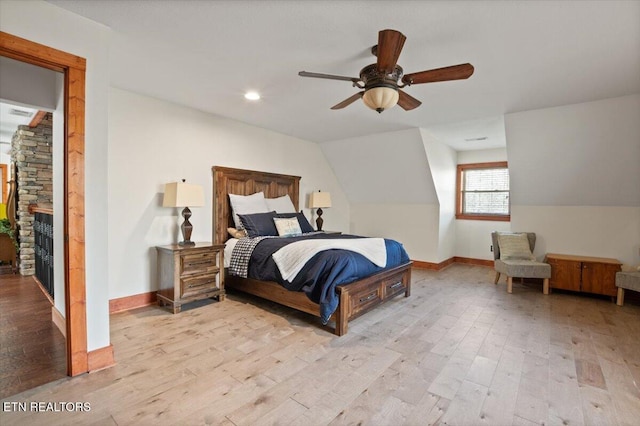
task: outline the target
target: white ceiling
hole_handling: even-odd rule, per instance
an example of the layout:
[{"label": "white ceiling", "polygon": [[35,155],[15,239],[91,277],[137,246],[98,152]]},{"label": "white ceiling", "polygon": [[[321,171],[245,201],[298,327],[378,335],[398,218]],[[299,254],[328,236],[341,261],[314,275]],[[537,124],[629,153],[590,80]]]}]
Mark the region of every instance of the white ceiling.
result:
[{"label": "white ceiling", "polygon": [[[455,1],[107,1],[49,0],[54,4],[103,24],[115,30],[110,50],[111,85],[181,104],[311,141],[321,142],[417,127],[425,128],[458,150],[504,146],[503,114],[595,100],[640,92],[640,2],[594,1]],[[418,85],[404,89],[424,103],[418,109],[407,112],[397,106],[379,115],[359,102],[336,112],[329,108],[356,92],[349,82],[304,78],[297,75],[300,70],[357,77],[361,68],[376,61],[369,50],[377,41],[377,31],[387,28],[399,30],[408,37],[399,60],[406,73],[469,62],[475,66],[475,74],[468,80]],[[242,98],[246,90],[258,90],[263,99],[253,103]]]},{"label": "white ceiling", "polygon": [[10,146],[13,135],[17,130],[19,125],[25,125],[29,124],[38,110],[24,106],[2,102],[0,102],[0,153],[7,155],[10,150]]}]

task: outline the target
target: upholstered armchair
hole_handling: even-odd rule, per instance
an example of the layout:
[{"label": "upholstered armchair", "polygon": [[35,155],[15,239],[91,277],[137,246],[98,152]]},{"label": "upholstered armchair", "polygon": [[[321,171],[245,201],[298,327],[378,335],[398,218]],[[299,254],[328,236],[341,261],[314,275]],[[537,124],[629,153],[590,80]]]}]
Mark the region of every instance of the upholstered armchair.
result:
[{"label": "upholstered armchair", "polygon": [[543,279],[543,294],[549,294],[549,279],[551,276],[551,267],[548,263],[538,262],[533,254],[536,240],[536,233],[521,233],[493,232],[492,237],[494,260],[494,267],[496,274],[494,283],[497,284],[502,273],[507,276],[507,292],[512,294],[512,277],[529,278],[538,278]]}]

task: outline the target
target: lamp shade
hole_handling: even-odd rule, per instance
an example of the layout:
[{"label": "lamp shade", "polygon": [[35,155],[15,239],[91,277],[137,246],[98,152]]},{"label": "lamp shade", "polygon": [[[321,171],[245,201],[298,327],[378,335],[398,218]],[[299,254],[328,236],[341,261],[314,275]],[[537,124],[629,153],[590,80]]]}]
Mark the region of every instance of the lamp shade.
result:
[{"label": "lamp shade", "polygon": [[309,208],[327,208],[331,207],[331,200],[330,193],[326,192],[313,192],[310,197],[309,204]]},{"label": "lamp shade", "polygon": [[399,98],[399,94],[397,90],[390,87],[381,86],[367,89],[362,98],[364,103],[370,108],[379,112],[381,112],[394,106],[397,104]]},{"label": "lamp shade", "polygon": [[194,184],[189,184],[182,182],[175,182],[173,183],[169,183],[165,185],[165,191],[163,201],[163,207],[197,207],[204,206],[204,195],[202,186]]}]

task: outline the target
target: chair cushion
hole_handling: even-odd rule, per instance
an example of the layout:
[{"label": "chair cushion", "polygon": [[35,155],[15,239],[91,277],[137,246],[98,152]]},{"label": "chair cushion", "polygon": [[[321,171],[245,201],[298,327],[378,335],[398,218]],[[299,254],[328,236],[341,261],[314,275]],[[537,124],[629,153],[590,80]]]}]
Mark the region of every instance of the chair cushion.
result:
[{"label": "chair cushion", "polygon": [[507,260],[497,259],[494,264],[494,267],[497,272],[504,274],[510,277],[535,278],[551,278],[551,266],[546,263],[521,259]]},{"label": "chair cushion", "polygon": [[616,272],[615,282],[616,286],[622,288],[636,291],[640,291],[640,271],[638,272]]}]

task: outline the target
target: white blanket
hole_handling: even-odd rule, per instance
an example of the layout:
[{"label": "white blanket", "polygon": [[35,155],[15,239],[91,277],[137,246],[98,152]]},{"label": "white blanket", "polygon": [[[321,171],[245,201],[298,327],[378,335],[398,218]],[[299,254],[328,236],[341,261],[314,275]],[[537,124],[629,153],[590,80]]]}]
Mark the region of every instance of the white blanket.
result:
[{"label": "white blanket", "polygon": [[284,280],[291,282],[297,275],[304,266],[313,256],[321,251],[333,249],[341,249],[355,252],[361,254],[380,267],[386,267],[386,246],[383,238],[360,238],[356,239],[329,239],[305,240],[292,243],[285,246],[276,251],[272,256]]}]

